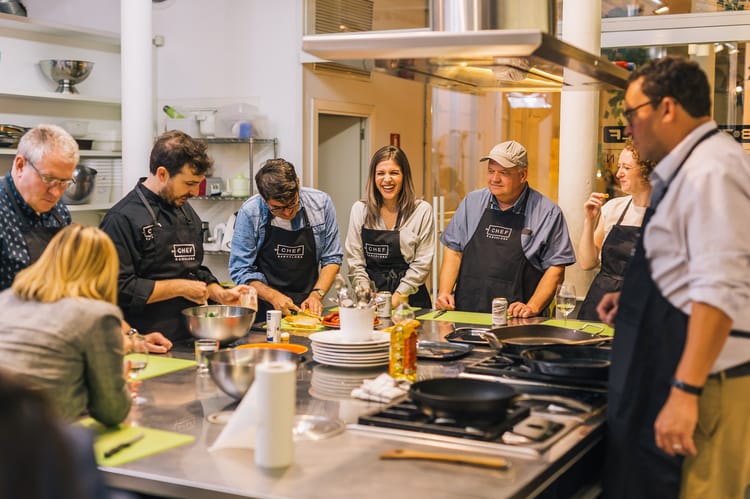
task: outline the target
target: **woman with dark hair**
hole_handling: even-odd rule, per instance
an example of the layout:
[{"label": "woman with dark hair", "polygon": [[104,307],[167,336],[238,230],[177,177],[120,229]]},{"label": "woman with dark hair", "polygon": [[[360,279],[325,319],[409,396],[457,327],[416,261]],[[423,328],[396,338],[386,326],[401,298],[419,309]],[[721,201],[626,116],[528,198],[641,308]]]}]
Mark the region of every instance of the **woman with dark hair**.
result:
[{"label": "woman with dark hair", "polygon": [[345,249],[349,270],[353,283],[369,279],[374,281],[379,290],[392,292],[392,305],[396,306],[403,296],[409,296],[411,306],[426,308],[433,306],[425,284],[432,262],[435,243],[433,229],[434,223],[430,204],[416,198],[409,161],[402,150],[394,146],[384,146],[375,153],[370,164],[366,191],[367,199],[354,204],[351,211]]},{"label": "woman with dark hair", "polygon": [[643,217],[648,206],[651,189],[649,176],[655,165],[653,162],[641,160],[631,141],[628,141],[619,157],[616,177],[620,183],[620,188],[627,196],[615,198],[605,204],[607,195],[594,191],[584,205],[584,224],[579,245],[578,261],[583,270],[590,270],[601,264],[600,270],[591,285],[578,314],[579,320],[600,321],[596,308],[605,293],[620,291],[625,270],[640,233]]}]

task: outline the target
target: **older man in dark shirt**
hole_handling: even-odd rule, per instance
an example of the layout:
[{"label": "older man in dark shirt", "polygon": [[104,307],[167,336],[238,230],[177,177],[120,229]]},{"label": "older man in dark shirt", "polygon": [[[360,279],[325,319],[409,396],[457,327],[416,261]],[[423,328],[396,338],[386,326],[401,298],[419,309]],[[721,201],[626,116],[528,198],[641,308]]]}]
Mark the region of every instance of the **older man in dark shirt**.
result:
[{"label": "older man in dark shirt", "polygon": [[21,138],[11,170],[0,182],[0,290],[10,287],[16,274],[37,260],[53,235],[63,227],[71,223],[71,213],[60,200],[66,188],[73,180],[73,172],[79,160],[78,144],[63,128],[52,125],[40,125],[31,129]]}]

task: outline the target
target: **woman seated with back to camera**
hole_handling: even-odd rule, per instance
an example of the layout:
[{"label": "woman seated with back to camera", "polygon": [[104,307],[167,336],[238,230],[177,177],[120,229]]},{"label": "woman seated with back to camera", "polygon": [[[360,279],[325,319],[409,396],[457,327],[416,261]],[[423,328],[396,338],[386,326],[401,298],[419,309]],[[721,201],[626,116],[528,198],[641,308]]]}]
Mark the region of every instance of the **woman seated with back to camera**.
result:
[{"label": "woman seated with back to camera", "polygon": [[116,304],[117,280],[119,267],[117,253],[109,237],[97,228],[72,224],[59,232],[50,242],[38,261],[18,274],[11,288],[0,294],[0,366],[20,375],[33,387],[44,391],[62,417],[71,421],[86,412],[95,419],[106,425],[114,425],[124,420],[129,412],[131,400],[123,374],[123,336],[121,332],[122,313]]}]

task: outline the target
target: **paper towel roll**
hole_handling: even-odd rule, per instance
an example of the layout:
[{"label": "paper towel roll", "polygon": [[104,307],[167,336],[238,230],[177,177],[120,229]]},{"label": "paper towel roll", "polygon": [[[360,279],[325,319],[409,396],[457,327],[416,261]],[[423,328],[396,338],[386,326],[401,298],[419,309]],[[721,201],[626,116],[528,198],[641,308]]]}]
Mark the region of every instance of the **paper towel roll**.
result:
[{"label": "paper towel roll", "polygon": [[291,465],[293,461],[293,432],[295,416],[296,378],[296,364],[289,362],[271,362],[256,365],[254,386],[257,392],[257,409],[255,453],[255,463],[259,466],[269,468],[285,467]]}]

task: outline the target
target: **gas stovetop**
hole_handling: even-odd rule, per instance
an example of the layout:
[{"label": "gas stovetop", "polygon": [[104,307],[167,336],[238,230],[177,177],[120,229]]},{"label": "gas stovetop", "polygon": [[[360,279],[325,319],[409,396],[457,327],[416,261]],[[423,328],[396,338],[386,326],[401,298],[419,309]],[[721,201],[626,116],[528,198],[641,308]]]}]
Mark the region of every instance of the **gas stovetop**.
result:
[{"label": "gas stovetop", "polygon": [[516,381],[511,382],[493,377],[469,374],[461,376],[500,382],[513,386],[518,395],[504,417],[491,424],[467,426],[451,419],[430,417],[421,412],[417,406],[408,400],[389,406],[375,413],[361,416],[353,429],[374,433],[415,438],[415,432],[420,440],[427,440],[495,451],[500,450],[533,456],[540,456],[580,425],[602,412],[606,406],[606,392],[600,389],[583,389]]}]

